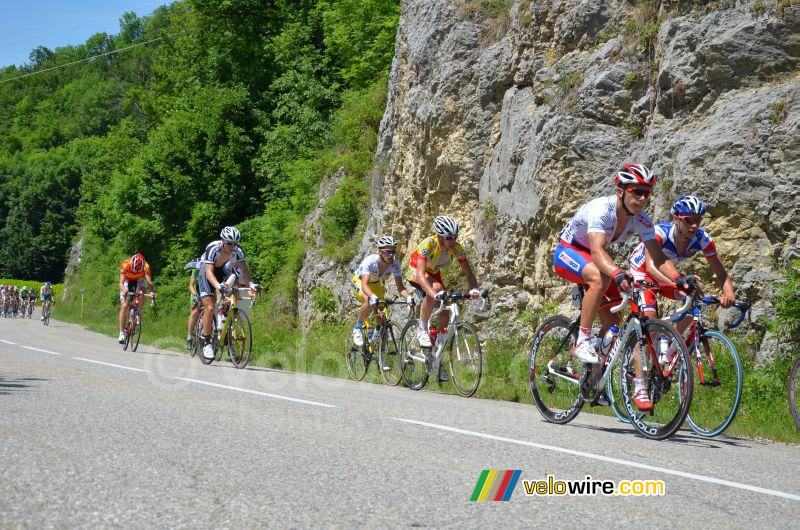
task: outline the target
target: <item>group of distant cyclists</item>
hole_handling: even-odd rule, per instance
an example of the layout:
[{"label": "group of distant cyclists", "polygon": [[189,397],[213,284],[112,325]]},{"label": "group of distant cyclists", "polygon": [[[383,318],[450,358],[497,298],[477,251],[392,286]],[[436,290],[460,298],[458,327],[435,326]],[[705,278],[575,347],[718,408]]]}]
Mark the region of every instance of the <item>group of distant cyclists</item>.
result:
[{"label": "group of distant cyclists", "polygon": [[[216,303],[239,285],[245,285],[253,292],[260,291],[260,286],[253,282],[244,252],[240,245],[241,233],[236,227],[226,226],[220,231],[220,239],[210,242],[200,256],[187,264],[185,268],[191,271],[189,286],[190,298],[190,312],[188,322],[187,349],[191,347],[193,340],[192,331],[203,308],[202,353],[206,359],[213,359],[215,354],[212,342],[212,336]],[[119,293],[121,304],[119,315],[119,332],[118,341],[123,344],[125,340],[124,324],[130,307],[131,294],[139,292],[148,295],[154,302],[156,297],[150,265],[141,253],[137,253],[120,264],[119,277]],[[144,296],[139,300],[140,308],[144,303]]]},{"label": "group of distant cyclists", "polygon": [[22,318],[31,318],[33,310],[36,304],[37,300],[41,299],[41,320],[44,320],[44,308],[47,303],[52,304],[54,300],[52,286],[51,282],[46,282],[42,285],[41,290],[25,285],[21,287],[8,284],[0,285],[0,312],[4,318],[14,318],[18,316]]},{"label": "group of distant cyclists", "polygon": [[[680,273],[675,266],[701,252],[707,260],[721,290],[720,305],[729,308],[735,301],[733,283],[718,255],[713,239],[700,225],[709,208],[704,201],[693,195],[683,195],[674,200],[671,209],[673,220],[655,224],[644,210],[658,178],[649,168],[640,164],[625,164],[613,177],[616,190],[613,195],[596,198],[582,205],[560,233],[553,257],[554,270],[559,277],[584,287],[585,294],[581,308],[579,333],[572,355],[584,363],[599,363],[598,341],[591,336],[592,325],[599,313],[602,325],[598,336],[603,337],[610,326],[618,324],[620,318],[609,310],[621,301],[621,293],[629,293],[633,281],[657,282],[674,285],[674,289],[645,290],[645,313],[655,319],[657,310],[656,294],[675,300],[694,291],[698,277]],[[434,235],[423,240],[412,254],[406,279],[424,299],[420,309],[418,340],[422,347],[431,347],[431,340],[425,325],[436,302],[447,296],[440,271],[455,259],[461,265],[473,298],[480,296],[477,281],[468,262],[464,248],[457,242],[459,223],[450,216],[437,216],[434,221]],[[401,265],[395,257],[398,243],[391,234],[377,237],[377,254],[368,255],[359,265],[352,279],[352,294],[360,303],[357,321],[352,331],[354,344],[363,345],[362,327],[364,320],[377,306],[384,294],[381,282],[387,276],[393,276],[400,296],[411,298],[402,281]],[[615,264],[606,248],[624,241],[636,233],[642,241],[629,256],[627,272]],[[636,363],[634,403],[641,411],[653,409],[640,363]],[[691,321],[690,317],[677,323],[676,328],[682,333]],[[447,314],[439,314],[440,326],[447,322]]]}]

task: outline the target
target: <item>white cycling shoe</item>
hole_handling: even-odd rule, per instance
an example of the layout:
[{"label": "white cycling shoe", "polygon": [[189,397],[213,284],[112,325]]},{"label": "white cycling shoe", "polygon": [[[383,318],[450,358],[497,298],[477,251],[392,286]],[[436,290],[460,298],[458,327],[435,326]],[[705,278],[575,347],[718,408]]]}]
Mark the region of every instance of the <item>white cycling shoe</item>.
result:
[{"label": "white cycling shoe", "polygon": [[214,359],[214,351],[213,344],[209,343],[210,344],[205,344],[203,348],[203,355],[205,359]]},{"label": "white cycling shoe", "polygon": [[591,340],[585,340],[576,345],[572,352],[574,356],[582,362],[587,363],[596,364],[600,362]]},{"label": "white cycling shoe", "polygon": [[357,328],[353,328],[352,333],[352,339],[355,345],[359,347],[363,347],[364,343],[364,339],[363,335],[362,330]]},{"label": "white cycling shoe", "polygon": [[431,342],[429,333],[425,330],[421,328],[417,328],[417,339],[421,347],[426,348],[431,348]]},{"label": "white cycling shoe", "polygon": [[118,342],[120,343],[124,343],[125,341],[125,334],[124,332],[120,332],[118,336]]}]

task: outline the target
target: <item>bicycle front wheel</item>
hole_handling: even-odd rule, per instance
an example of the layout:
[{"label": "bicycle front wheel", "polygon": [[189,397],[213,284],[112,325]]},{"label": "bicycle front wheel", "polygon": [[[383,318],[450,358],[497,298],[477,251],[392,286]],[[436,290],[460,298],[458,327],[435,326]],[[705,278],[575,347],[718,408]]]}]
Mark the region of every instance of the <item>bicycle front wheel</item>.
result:
[{"label": "bicycle front wheel", "polygon": [[800,389],[800,357],[799,355],[793,364],[788,383],[788,400],[791,414],[798,429],[800,429],[800,404],[798,404]]},{"label": "bicycle front wheel", "polygon": [[[606,392],[610,402],[611,409],[620,422],[626,423],[630,423],[630,419],[624,406],[622,398],[622,393],[620,385],[620,377],[621,363],[618,359],[614,365],[606,383]],[[635,376],[633,371],[629,368],[626,376],[632,380]]]},{"label": "bicycle front wheel", "polygon": [[424,387],[428,380],[429,376],[430,348],[425,348],[421,347],[417,338],[417,328],[419,324],[417,320],[410,320],[404,327],[401,338],[401,365],[402,375],[405,385],[412,390],[419,390]]},{"label": "bicycle front wheel", "polygon": [[353,340],[351,329],[348,329],[348,335],[347,348],[345,355],[346,365],[351,379],[358,381],[363,380],[367,372],[369,365],[369,361],[366,353],[369,345],[365,339],[363,346],[357,346]]},{"label": "bicycle front wheel", "polygon": [[710,330],[702,334],[701,344],[693,346],[689,356],[694,368],[694,390],[691,407],[687,420],[692,430],[700,436],[713,437],[723,432],[732,422],[738,410],[742,394],[743,378],[741,362],[733,343],[722,332]]},{"label": "bicycle front wheel", "polygon": [[402,379],[402,370],[400,350],[400,337],[401,331],[395,322],[389,320],[384,325],[382,329],[382,335],[378,347],[378,353],[379,369],[384,383],[391,386],[397,385]]},{"label": "bicycle front wheel", "polygon": [[480,343],[476,332],[469,324],[461,322],[457,327],[449,344],[449,369],[454,387],[459,395],[466,397],[470,397],[475,394],[479,386],[482,374],[482,353]]},{"label": "bicycle front wheel", "polygon": [[[620,378],[620,386],[623,404],[633,426],[639,434],[651,439],[660,440],[670,437],[680,428],[688,413],[692,398],[693,380],[687,348],[680,334],[667,322],[663,320],[650,319],[643,322],[642,346],[634,333],[630,333],[623,345]],[[634,403],[637,357],[642,360],[643,378],[653,409],[646,412],[639,410]],[[660,363],[655,343],[673,352],[668,362]]]},{"label": "bicycle front wheel", "polygon": [[251,359],[252,351],[252,340],[250,320],[247,314],[237,309],[233,311],[232,320],[228,331],[227,340],[228,351],[231,361],[236,368],[241,369],[246,367]]},{"label": "bicycle front wheel", "polygon": [[141,316],[141,312],[137,309],[133,323],[134,327],[132,333],[131,341],[132,347],[132,351],[136,352],[138,347],[141,334],[142,327]]},{"label": "bicycle front wheel", "polygon": [[567,423],[576,417],[582,408],[584,401],[580,392],[580,381],[583,371],[583,367],[579,360],[572,358],[572,351],[577,338],[577,324],[573,325],[568,318],[560,315],[548,317],[536,330],[531,348],[529,360],[529,384],[534,404],[547,421],[559,424]]}]

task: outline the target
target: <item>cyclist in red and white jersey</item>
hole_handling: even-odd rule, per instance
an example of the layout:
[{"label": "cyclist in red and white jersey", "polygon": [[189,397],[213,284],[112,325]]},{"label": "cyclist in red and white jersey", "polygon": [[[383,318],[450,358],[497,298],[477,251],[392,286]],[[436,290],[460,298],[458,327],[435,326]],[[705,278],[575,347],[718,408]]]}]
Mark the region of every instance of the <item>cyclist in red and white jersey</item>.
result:
[{"label": "cyclist in red and white jersey", "polygon": [[[610,196],[597,198],[583,205],[562,230],[554,255],[555,272],[559,276],[573,283],[585,286],[585,294],[581,309],[579,333],[573,355],[583,362],[598,363],[599,359],[590,338],[592,324],[599,311],[602,322],[601,336],[609,326],[620,321],[609,309],[621,299],[620,291],[629,292],[631,278],[616,265],[606,250],[606,246],[621,243],[637,232],[652,257],[654,266],[681,287],[690,290],[694,284],[694,277],[681,275],[671,262],[667,260],[656,241],[653,222],[643,210],[657,178],[650,169],[640,164],[627,164],[615,174],[616,194]],[[640,410],[651,410],[652,406],[641,373],[641,368],[637,366],[636,390],[633,401]]]},{"label": "cyclist in red and white jersey", "polygon": [[[689,260],[698,253],[702,252],[713,272],[723,295],[719,298],[721,307],[730,307],[735,301],[733,282],[718,256],[715,244],[710,235],[700,227],[703,215],[707,212],[707,204],[696,196],[687,195],[678,197],[674,202],[671,209],[674,218],[673,222],[658,223],[655,227],[655,237],[665,256],[676,266]],[[639,244],[629,256],[630,269],[634,279],[654,282],[666,282],[670,281],[654,265],[649,253],[643,244]],[[657,310],[656,292],[647,289],[644,293],[645,304],[643,308],[648,317],[656,318]],[[661,289],[658,294],[674,300],[682,298],[681,294],[669,289]],[[676,328],[682,333],[691,321],[691,316],[677,323]]]}]

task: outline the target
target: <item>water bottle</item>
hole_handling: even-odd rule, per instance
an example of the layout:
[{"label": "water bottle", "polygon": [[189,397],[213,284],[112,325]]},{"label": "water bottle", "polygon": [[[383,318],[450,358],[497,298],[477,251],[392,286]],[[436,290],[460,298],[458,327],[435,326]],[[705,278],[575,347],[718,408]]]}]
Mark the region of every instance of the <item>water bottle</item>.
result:
[{"label": "water bottle", "polygon": [[611,325],[608,329],[603,338],[601,344],[601,350],[603,354],[607,354],[619,333],[619,328],[615,325]]},{"label": "water bottle", "polygon": [[435,345],[437,339],[438,331],[436,327],[435,326],[431,326],[429,330],[430,340],[431,338],[431,343]]},{"label": "water bottle", "polygon": [[669,338],[665,335],[661,335],[659,338],[659,362],[663,364],[667,362],[668,360]]}]

